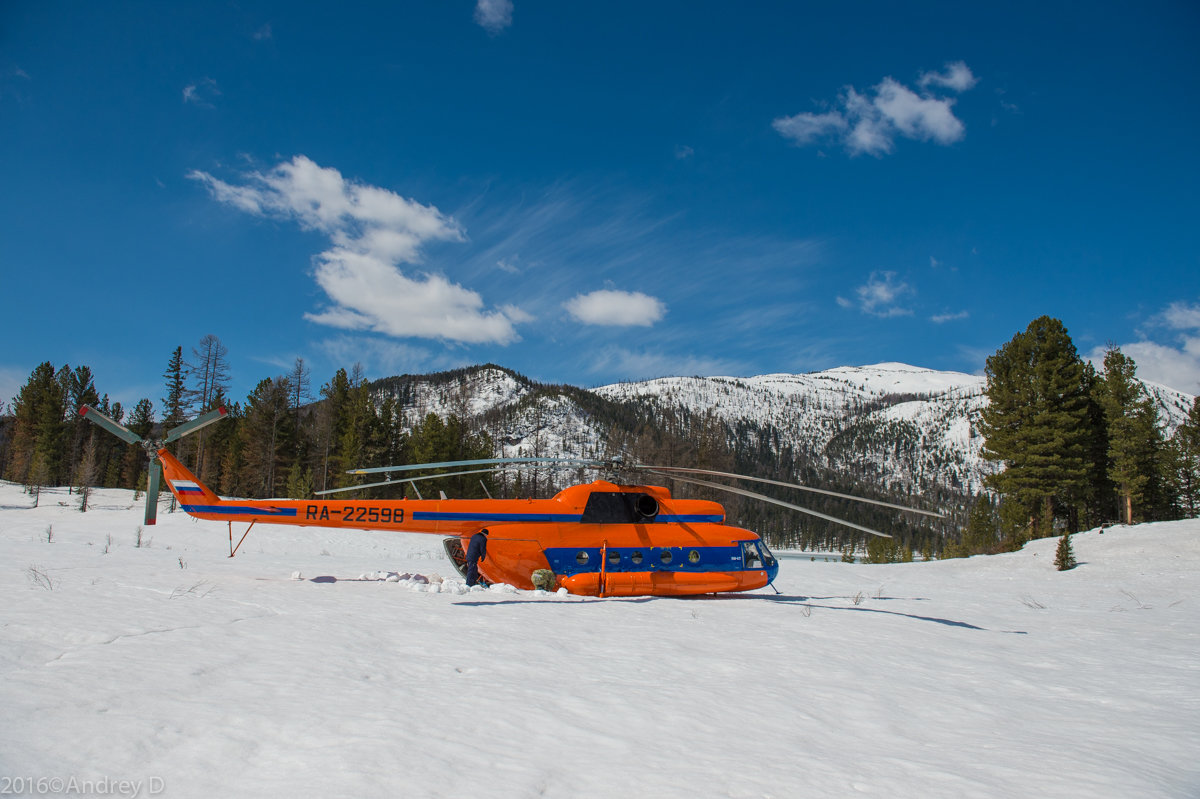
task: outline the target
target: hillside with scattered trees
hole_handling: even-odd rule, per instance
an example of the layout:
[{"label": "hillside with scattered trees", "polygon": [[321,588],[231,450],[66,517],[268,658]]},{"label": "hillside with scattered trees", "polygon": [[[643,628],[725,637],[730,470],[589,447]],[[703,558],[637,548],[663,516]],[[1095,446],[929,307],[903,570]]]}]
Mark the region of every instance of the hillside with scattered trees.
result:
[{"label": "hillside with scattered trees", "polygon": [[[90,404],[143,437],[153,437],[217,407],[227,407],[228,419],[169,446],[204,482],[226,496],[299,497],[365,482],[348,469],[497,457],[609,457],[754,475],[945,512],[944,521],[777,487],[755,489],[810,509],[894,534],[889,542],[783,508],[683,484],[671,487],[680,495],[705,496],[725,504],[730,522],[758,531],[775,546],[854,551],[882,561],[1007,551],[1029,540],[1116,522],[1170,520],[1200,513],[1200,413],[1196,399],[1139,381],[1134,362],[1117,349],[1108,351],[1101,372],[1080,358],[1060,321],[1042,316],[988,359],[984,378],[885,364],[801,375],[771,375],[754,378],[672,378],[589,389],[539,383],[492,364],[427,375],[402,375],[368,382],[357,364],[317,386],[302,358],[288,373],[262,379],[244,400],[231,399],[227,350],[216,336],[205,336],[186,359],[181,346],[166,354],[161,399],[142,398],[129,410],[100,392],[89,366],[37,365],[0,422],[0,474],[36,495],[41,486],[75,486],[84,509],[88,487],[145,487],[145,453],[83,421],[78,408]],[[593,472],[542,467],[445,478],[436,487],[451,496],[548,496],[567,485],[597,478]],[[359,490],[366,497],[398,496],[413,487],[400,484]]]}]

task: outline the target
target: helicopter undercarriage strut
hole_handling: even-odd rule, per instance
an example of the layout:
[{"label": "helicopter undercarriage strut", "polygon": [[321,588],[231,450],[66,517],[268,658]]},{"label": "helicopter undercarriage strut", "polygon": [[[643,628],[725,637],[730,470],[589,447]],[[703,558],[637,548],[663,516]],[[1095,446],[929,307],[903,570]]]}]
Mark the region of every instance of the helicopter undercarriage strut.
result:
[{"label": "helicopter undercarriage strut", "polygon": [[255,522],[251,522],[239,540],[236,546],[233,543],[232,521],[228,521],[230,552],[229,557],[232,558],[253,527]]}]

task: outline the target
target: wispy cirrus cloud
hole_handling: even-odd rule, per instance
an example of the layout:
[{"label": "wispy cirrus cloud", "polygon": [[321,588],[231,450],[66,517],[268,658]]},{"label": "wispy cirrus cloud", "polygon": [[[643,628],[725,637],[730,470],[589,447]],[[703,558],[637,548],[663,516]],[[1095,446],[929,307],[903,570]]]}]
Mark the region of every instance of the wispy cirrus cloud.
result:
[{"label": "wispy cirrus cloud", "polygon": [[934,96],[930,89],[937,88],[956,92],[967,91],[978,81],[964,62],[949,63],[942,72],[923,73],[918,81],[919,93],[888,76],[865,94],[848,85],[840,94],[835,108],[821,113],[805,112],[775,119],[772,125],[780,135],[801,147],[831,141],[840,142],[852,156],[864,153],[879,157],[892,151],[898,137],[949,145],[965,137],[965,125],[953,113],[954,98]]},{"label": "wispy cirrus cloud", "polygon": [[184,103],[207,109],[214,108],[216,100],[222,95],[217,83],[214,79],[206,77],[200,80],[185,86],[182,92],[182,99]]},{"label": "wispy cirrus cloud", "polygon": [[366,331],[392,336],[437,339],[466,343],[509,343],[518,339],[513,322],[526,320],[515,310],[487,310],[479,293],[452,282],[444,275],[426,271],[411,276],[400,269],[401,264],[417,265],[422,262],[422,248],[430,242],[466,240],[460,223],[435,208],[401,196],[389,190],[345,179],[337,169],[323,168],[301,154],[265,172],[245,172],[237,182],[227,182],[199,169],[187,176],[203,184],[216,200],[249,214],[294,220],[304,229],[325,233],[332,246],[313,257],[314,277],[331,301],[329,308],[305,316],[313,322],[347,330]]},{"label": "wispy cirrus cloud", "polygon": [[513,4],[510,0],[477,0],[474,15],[474,21],[494,36],[497,35],[512,24]]},{"label": "wispy cirrus cloud", "polygon": [[916,293],[914,289],[906,283],[898,279],[896,273],[891,271],[873,271],[865,284],[855,289],[855,300],[837,297],[837,301],[840,306],[850,309],[855,308],[866,314],[883,318],[911,315],[913,310],[901,305],[901,300]]},{"label": "wispy cirrus cloud", "polygon": [[635,350],[614,346],[602,348],[594,354],[587,370],[594,374],[621,374],[625,380],[651,379],[668,376],[729,375],[742,373],[743,365],[726,359],[689,355],[672,354],[667,352],[647,350]]}]

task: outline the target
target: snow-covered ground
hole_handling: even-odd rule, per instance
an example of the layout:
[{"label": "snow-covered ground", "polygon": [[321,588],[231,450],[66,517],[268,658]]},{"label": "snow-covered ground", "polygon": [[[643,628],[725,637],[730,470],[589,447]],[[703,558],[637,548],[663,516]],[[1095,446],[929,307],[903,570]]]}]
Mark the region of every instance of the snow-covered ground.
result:
[{"label": "snow-covered ground", "polygon": [[[46,491],[35,510],[19,487],[0,483],[0,789],[19,794],[75,793],[179,796],[652,797],[1197,797],[1200,783],[1200,520],[1093,531],[1073,538],[1080,567],[1064,574],[1053,569],[1055,540],[1038,541],[1016,554],[953,561],[876,566],[786,558],[775,591],[699,599],[591,599],[507,590],[467,591],[458,581],[436,582],[436,575],[453,575],[437,537],[258,526],[235,558],[228,559],[228,528],[164,512],[136,546],[142,510],[129,491],[101,491],[85,515],[65,491]],[[434,581],[378,579],[409,573]]]}]

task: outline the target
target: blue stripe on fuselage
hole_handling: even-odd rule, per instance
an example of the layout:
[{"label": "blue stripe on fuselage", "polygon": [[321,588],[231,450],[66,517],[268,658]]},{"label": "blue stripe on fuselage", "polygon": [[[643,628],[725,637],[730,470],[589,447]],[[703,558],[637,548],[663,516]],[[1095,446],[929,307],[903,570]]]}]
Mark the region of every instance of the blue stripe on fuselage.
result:
[{"label": "blue stripe on fuselage", "polygon": [[201,513],[221,515],[255,515],[289,517],[296,517],[297,511],[293,508],[269,508],[238,506],[233,506],[222,504],[213,506],[199,505],[184,505],[180,506],[188,513]]},{"label": "blue stripe on fuselage", "polygon": [[[543,523],[547,522],[568,523],[581,523],[582,518],[580,514],[495,513],[491,514],[481,514],[457,512],[439,512],[417,511],[412,514],[413,520],[428,521],[465,521]],[[698,514],[682,515],[663,514],[658,516],[651,522],[642,523],[721,523],[724,518],[720,515],[702,515]],[[619,522],[607,522],[613,524]]]},{"label": "blue stripe on fuselage", "polygon": [[[604,571],[612,573],[627,572],[734,572],[747,570],[740,545],[733,546],[607,547],[605,553]],[[601,547],[555,547],[543,550],[551,570],[556,574],[564,576],[601,571]],[[688,556],[694,551],[698,559],[693,563]],[[671,554],[667,561],[663,561],[663,552]],[[581,553],[587,555],[581,564],[580,559]],[[761,570],[762,566],[755,566],[752,570]]]},{"label": "blue stripe on fuselage", "polygon": [[412,520],[417,521],[459,521],[543,523],[547,522],[570,523],[579,523],[581,516],[577,514],[501,513],[483,514],[455,512],[437,512],[417,511],[412,513]]}]

